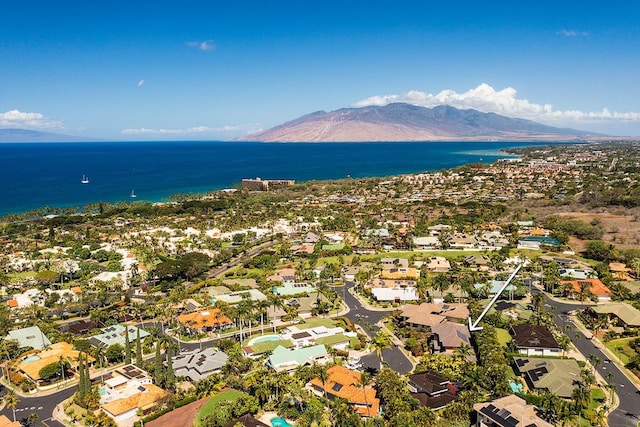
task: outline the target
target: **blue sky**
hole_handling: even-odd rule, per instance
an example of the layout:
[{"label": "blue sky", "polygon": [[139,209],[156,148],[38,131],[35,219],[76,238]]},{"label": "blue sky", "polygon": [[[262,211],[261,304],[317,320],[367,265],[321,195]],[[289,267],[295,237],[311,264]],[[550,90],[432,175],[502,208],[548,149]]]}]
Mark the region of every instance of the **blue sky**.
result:
[{"label": "blue sky", "polygon": [[276,125],[314,111],[392,102],[407,102],[427,106],[446,104],[526,118],[549,124],[623,135],[640,135],[640,3],[629,1],[446,1],[221,1],[32,1],[4,1],[0,10],[0,127],[21,127],[77,135],[115,139],[227,139]]}]

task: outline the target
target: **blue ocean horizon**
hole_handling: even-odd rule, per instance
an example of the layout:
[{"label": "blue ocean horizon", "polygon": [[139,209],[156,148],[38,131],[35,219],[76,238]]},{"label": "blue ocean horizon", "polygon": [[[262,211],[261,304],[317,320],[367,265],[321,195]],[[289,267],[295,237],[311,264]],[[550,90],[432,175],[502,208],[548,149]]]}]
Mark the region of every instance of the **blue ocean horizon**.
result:
[{"label": "blue ocean horizon", "polygon": [[[101,202],[162,201],[175,194],[204,193],[231,187],[245,178],[282,179],[293,179],[300,181],[389,176],[439,170],[481,161],[487,163],[510,156],[500,151],[509,148],[550,144],[523,142],[370,142],[348,143],[281,143],[194,141],[172,141],[150,142],[0,143],[0,178],[4,184],[0,188],[0,216],[48,207],[80,207]],[[90,183],[80,183],[84,174]],[[135,199],[130,197],[133,190],[136,195]]]}]

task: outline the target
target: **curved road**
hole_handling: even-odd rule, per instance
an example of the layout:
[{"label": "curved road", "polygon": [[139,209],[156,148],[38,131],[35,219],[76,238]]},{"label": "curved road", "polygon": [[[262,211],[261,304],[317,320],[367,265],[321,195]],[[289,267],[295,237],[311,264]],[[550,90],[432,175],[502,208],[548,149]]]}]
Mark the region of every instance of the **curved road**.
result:
[{"label": "curved road", "polygon": [[[585,335],[569,318],[568,313],[573,310],[577,310],[585,308],[593,304],[568,304],[551,299],[544,293],[546,305],[555,307],[553,317],[556,324],[564,331],[566,325],[572,326],[572,332],[567,334],[577,349],[586,357],[591,354],[597,356],[602,362],[597,368],[598,373],[604,378],[606,382],[611,382],[617,385],[618,407],[609,414],[608,423],[610,427],[636,427],[640,419],[640,391],[627,377],[594,342],[588,339]],[[611,380],[606,378],[611,376]]]},{"label": "curved road", "polygon": [[[355,282],[349,282],[341,286],[338,286],[333,288],[342,295],[345,302],[350,310],[345,316],[354,323],[359,325],[372,338],[380,329],[376,324],[383,318],[393,311],[374,311],[366,309],[357,298],[356,298],[348,291],[355,286]],[[392,349],[383,349],[382,354],[384,362],[388,364],[390,368],[401,374],[411,371],[413,367],[412,363],[397,345],[394,343]],[[379,360],[375,352],[362,358],[361,360],[364,367],[377,370],[379,367]]]}]

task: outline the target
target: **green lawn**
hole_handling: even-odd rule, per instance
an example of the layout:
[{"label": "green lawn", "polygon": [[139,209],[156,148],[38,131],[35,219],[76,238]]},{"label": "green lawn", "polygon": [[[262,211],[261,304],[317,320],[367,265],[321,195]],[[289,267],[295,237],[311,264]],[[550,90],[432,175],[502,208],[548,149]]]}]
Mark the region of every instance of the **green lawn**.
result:
[{"label": "green lawn", "polygon": [[197,415],[195,421],[196,426],[200,425],[201,420],[207,415],[213,412],[216,408],[219,402],[226,400],[234,401],[245,393],[235,390],[227,390],[229,391],[224,391],[215,395],[205,404]]},{"label": "green lawn", "polygon": [[639,337],[632,337],[628,338],[624,338],[609,341],[605,343],[606,347],[610,350],[625,364],[629,363],[630,359],[635,355],[634,351],[629,345],[630,342],[638,338]]},{"label": "green lawn", "polygon": [[296,326],[301,330],[305,329],[314,328],[320,326],[324,326],[328,328],[332,328],[336,326],[336,322],[329,318],[322,318],[316,317],[314,318],[308,318],[304,320],[304,323],[300,323]]},{"label": "green lawn", "polygon": [[606,396],[605,392],[603,390],[599,388],[593,388],[591,391],[591,399],[589,407],[589,409],[593,410],[599,407]]},{"label": "green lawn", "polygon": [[512,340],[511,336],[507,330],[502,328],[497,328],[495,329],[496,331],[497,339],[499,342],[501,346],[506,346],[508,342]]}]

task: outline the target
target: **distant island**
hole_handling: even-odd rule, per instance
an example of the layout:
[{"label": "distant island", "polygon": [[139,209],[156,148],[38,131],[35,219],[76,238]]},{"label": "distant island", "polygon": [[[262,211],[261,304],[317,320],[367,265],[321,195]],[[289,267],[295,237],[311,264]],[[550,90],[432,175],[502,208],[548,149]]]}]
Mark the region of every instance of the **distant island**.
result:
[{"label": "distant island", "polygon": [[12,128],[0,129],[0,142],[79,142],[92,141],[97,140],[94,138],[80,137],[48,132],[37,131],[33,130]]},{"label": "distant island", "polygon": [[473,109],[462,110],[449,106],[438,106],[430,109],[403,103],[394,103],[384,106],[370,106],[358,108],[345,108],[330,112],[320,111],[303,116],[272,128],[237,139],[244,141],[283,142],[347,142],[370,141],[569,141],[575,141],[598,135],[592,132],[548,126],[525,119],[510,118],[493,113],[483,113]]}]

